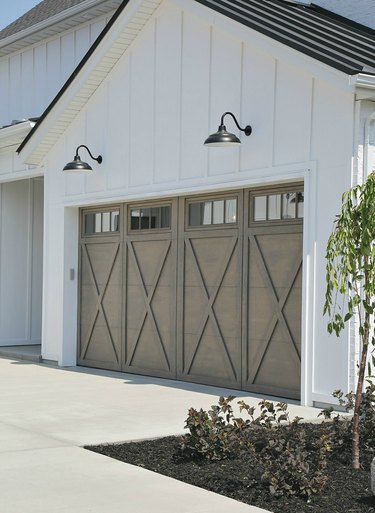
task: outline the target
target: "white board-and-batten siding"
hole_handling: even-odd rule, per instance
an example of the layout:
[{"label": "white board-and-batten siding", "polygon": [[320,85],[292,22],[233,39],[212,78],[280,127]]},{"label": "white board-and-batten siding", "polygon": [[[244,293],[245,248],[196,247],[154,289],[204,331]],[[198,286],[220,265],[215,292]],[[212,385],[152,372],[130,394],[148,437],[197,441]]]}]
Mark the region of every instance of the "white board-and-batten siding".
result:
[{"label": "white board-and-batten siding", "polygon": [[8,100],[0,102],[0,126],[8,125],[14,120],[26,119],[40,116],[58,92],[108,22],[109,17],[105,16],[50,38],[25,49],[0,58],[0,92],[2,97]]},{"label": "white board-and-batten siding", "polygon": [[[238,188],[305,179],[304,280],[303,378],[302,395],[304,403],[329,402],[334,388],[348,388],[348,340],[334,341],[328,337],[322,314],[325,287],[324,266],[325,244],[340,203],[341,193],[350,186],[354,114],[354,96],[345,76],[216,14],[197,4],[178,0],[164,2],[47,156],[46,165],[46,209],[44,307],[44,356],[66,365],[74,364],[76,356],[77,284],[69,280],[69,269],[78,267],[78,207]],[[209,149],[203,146],[204,139],[218,128],[221,114],[232,110],[242,126],[252,124],[253,132],[250,137],[242,136],[241,148]],[[78,144],[87,144],[95,156],[103,154],[103,164],[93,163],[94,173],[85,176],[60,173],[62,168],[71,159]],[[69,234],[69,244],[64,248],[55,243]],[[229,131],[238,131],[229,117],[225,122]]]},{"label": "white board-and-batten siding", "polygon": [[[0,151],[0,346],[41,343],[42,305],[43,241],[43,197],[44,187],[42,178],[30,178],[42,175],[44,171],[43,167],[30,166],[21,161],[16,151],[20,138],[17,144],[13,140]],[[107,23],[109,18],[107,15],[43,41],[32,46],[0,58],[0,126],[9,125],[15,120],[22,120],[40,116],[58,92]],[[16,125],[3,131],[17,132],[23,125]]]},{"label": "white board-and-batten siding", "polygon": [[[182,9],[171,2],[163,7],[142,32],[72,124],[55,151],[63,153],[61,162],[69,158],[78,140],[88,142],[94,153],[102,153],[105,157],[102,165],[96,167],[96,172],[87,177],[60,177],[65,184],[65,199],[93,193],[111,197],[114,191],[123,191],[128,195],[156,191],[164,184],[170,189],[188,184],[197,185],[229,180],[239,180],[248,172],[301,164],[317,160],[324,166],[346,165],[350,149],[343,153],[343,138],[352,136],[348,127],[353,118],[351,92],[321,79],[283,59],[277,59],[273,55]],[[251,124],[254,132],[239,149],[212,151],[203,146],[204,139],[218,127],[221,114],[228,110],[234,112],[242,125]],[[237,131],[232,119],[226,118],[227,130]]]}]

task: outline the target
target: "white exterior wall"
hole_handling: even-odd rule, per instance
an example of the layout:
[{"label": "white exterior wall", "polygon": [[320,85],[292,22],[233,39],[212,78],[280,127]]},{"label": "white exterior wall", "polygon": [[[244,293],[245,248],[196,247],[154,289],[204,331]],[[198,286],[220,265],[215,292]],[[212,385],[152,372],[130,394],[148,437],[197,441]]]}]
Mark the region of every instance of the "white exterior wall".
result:
[{"label": "white exterior wall", "polygon": [[[345,333],[339,341],[327,334],[327,320],[322,318],[325,284],[325,247],[334,217],[340,208],[342,192],[350,186],[353,148],[354,98],[345,76],[241,26],[197,4],[180,0],[164,4],[134,43],[49,155],[46,164],[46,199],[43,356],[68,366],[76,363],[77,281],[69,281],[69,268],[77,269],[78,253],[78,206],[125,201],[134,199],[186,194],[300,180],[305,180],[304,276],[303,306],[302,403],[332,402],[331,392],[337,388],[347,389],[349,385],[349,340]],[[242,125],[251,124],[254,133],[238,148],[208,150],[202,143],[208,134],[216,130],[222,113],[228,110],[234,111]],[[87,144],[95,155],[103,154],[103,165],[93,165],[95,171],[89,176],[62,174],[61,170],[79,144]],[[228,117],[227,128],[236,131]]]},{"label": "white exterior wall", "polygon": [[[363,184],[366,180],[370,173],[375,171],[375,106],[373,101],[364,100],[357,102],[357,120],[356,139],[357,155],[355,160],[353,180],[353,185]],[[353,390],[356,384],[357,364],[360,354],[359,319],[353,318],[350,323],[351,336],[350,337],[351,342],[350,359],[350,386]],[[363,91],[358,94],[360,98],[367,91]]]},{"label": "white exterior wall", "polygon": [[16,120],[31,118],[40,116],[58,92],[104,27],[109,17],[102,17],[73,30],[66,32],[21,51],[0,59],[0,96],[8,101],[0,101],[0,126],[7,125]]},{"label": "white exterior wall", "polygon": [[0,346],[30,344],[41,343],[41,318],[42,314],[41,305],[42,290],[43,226],[43,178],[38,178],[0,184]]},{"label": "white exterior wall", "polygon": [[[22,140],[18,134],[18,130],[25,130],[24,137],[28,130],[19,124],[2,131],[4,149],[0,149],[0,346],[41,343],[43,254],[43,204],[44,200],[43,167],[25,165],[15,151]],[[14,120],[26,119],[40,116],[76,67],[105,26],[109,19],[108,14],[76,28],[62,33],[26,49],[0,58],[0,127],[9,124]],[[4,133],[10,132],[8,146]]]}]

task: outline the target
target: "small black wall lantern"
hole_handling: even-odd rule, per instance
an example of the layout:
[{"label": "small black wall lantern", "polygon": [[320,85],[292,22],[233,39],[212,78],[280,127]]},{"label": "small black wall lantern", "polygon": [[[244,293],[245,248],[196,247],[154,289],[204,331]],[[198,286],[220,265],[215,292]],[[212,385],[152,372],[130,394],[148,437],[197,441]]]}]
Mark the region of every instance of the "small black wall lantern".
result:
[{"label": "small black wall lantern", "polygon": [[237,120],[233,113],[229,112],[225,112],[221,117],[220,125],[217,132],[211,135],[205,140],[204,145],[209,146],[223,147],[237,145],[241,143],[238,137],[231,133],[227,132],[226,127],[224,124],[224,116],[230,115],[233,119],[239,130],[244,132],[247,137],[252,133],[252,129],[250,125],[245,126],[245,128],[241,128],[237,121]]},{"label": "small black wall lantern", "polygon": [[95,158],[91,153],[88,147],[84,145],[81,145],[77,147],[75,155],[73,161],[65,165],[62,171],[69,172],[85,172],[92,171],[92,167],[87,163],[81,161],[78,151],[81,148],[85,148],[88,152],[91,158],[97,161],[100,165],[102,162],[102,156],[100,155]]}]

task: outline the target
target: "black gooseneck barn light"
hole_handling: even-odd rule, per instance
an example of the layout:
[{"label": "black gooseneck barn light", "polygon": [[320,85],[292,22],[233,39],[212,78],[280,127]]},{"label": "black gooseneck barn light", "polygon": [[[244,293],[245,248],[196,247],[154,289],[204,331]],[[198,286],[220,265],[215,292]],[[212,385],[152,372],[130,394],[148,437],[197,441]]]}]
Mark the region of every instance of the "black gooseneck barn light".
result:
[{"label": "black gooseneck barn light", "polygon": [[87,163],[81,161],[78,151],[81,148],[85,148],[88,152],[91,158],[97,161],[100,165],[102,162],[102,156],[100,155],[95,158],[91,153],[88,147],[84,145],[81,145],[77,147],[75,155],[73,161],[65,165],[62,171],[69,172],[87,172],[92,171],[92,167]]},{"label": "black gooseneck barn light", "polygon": [[221,117],[220,125],[217,132],[211,135],[205,140],[204,145],[208,146],[223,147],[237,145],[241,143],[238,137],[231,133],[227,132],[226,127],[224,124],[224,116],[230,115],[233,119],[235,123],[239,130],[244,132],[247,137],[252,133],[252,129],[250,125],[245,126],[245,128],[241,128],[236,118],[233,113],[229,112],[225,112]]}]

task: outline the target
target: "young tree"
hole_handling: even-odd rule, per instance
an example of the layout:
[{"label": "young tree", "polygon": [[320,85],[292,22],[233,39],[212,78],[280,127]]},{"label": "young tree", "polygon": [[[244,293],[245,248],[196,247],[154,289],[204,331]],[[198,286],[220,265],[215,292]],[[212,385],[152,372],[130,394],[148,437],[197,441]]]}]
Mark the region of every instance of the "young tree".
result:
[{"label": "young tree", "polygon": [[[375,346],[374,327],[375,295],[375,172],[372,172],[365,183],[352,188],[343,195],[341,214],[336,217],[333,230],[328,240],[326,256],[326,280],[327,284],[324,308],[324,313],[329,315],[328,331],[339,336],[348,321],[355,315],[358,325],[358,330],[361,346],[355,395],[353,423],[353,467],[359,469],[359,418],[366,368],[368,363],[368,374],[371,375],[371,363],[375,366],[375,358],[372,353]],[[371,360],[367,361],[370,352]]]}]

